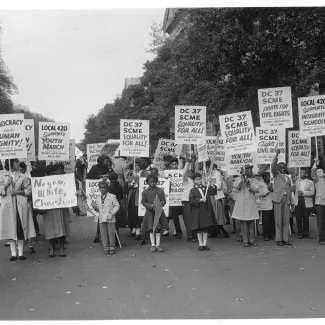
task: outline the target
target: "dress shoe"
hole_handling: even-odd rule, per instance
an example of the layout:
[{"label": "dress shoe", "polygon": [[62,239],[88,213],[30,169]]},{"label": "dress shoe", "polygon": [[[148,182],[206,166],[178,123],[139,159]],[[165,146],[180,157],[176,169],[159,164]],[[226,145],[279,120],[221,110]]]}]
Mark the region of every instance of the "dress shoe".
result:
[{"label": "dress shoe", "polygon": [[279,246],[283,246],[283,243],[281,241],[277,241],[277,245]]},{"label": "dress shoe", "polygon": [[314,238],[309,234],[305,234],[303,237],[305,238],[312,239]]},{"label": "dress shoe", "polygon": [[243,242],[243,239],[241,238],[237,238],[237,242]]},{"label": "dress shoe", "polygon": [[289,247],[293,247],[293,245],[288,241],[283,241],[283,245],[285,245]]},{"label": "dress shoe", "polygon": [[16,256],[12,256],[8,259],[11,261],[16,261],[17,259],[17,257]]},{"label": "dress shoe", "polygon": [[136,235],[136,240],[141,240],[141,235]]},{"label": "dress shoe", "polygon": [[160,252],[164,252],[164,249],[162,247],[158,246],[156,246],[157,251]]},{"label": "dress shoe", "polygon": [[249,244],[248,243],[244,243],[243,246],[245,247],[249,247]]},{"label": "dress shoe", "polygon": [[203,251],[204,250],[203,246],[199,246],[199,251]]},{"label": "dress shoe", "polygon": [[20,259],[18,260],[26,260],[26,257],[22,255],[22,256],[17,257]]},{"label": "dress shoe", "polygon": [[324,240],[320,240],[319,243],[321,245],[325,245],[325,241]]},{"label": "dress shoe", "polygon": [[174,237],[178,239],[181,239],[182,238],[182,234],[175,234]]},{"label": "dress shoe", "polygon": [[257,246],[256,242],[249,242],[249,245],[252,246],[256,247]]},{"label": "dress shoe", "polygon": [[139,243],[138,245],[140,246],[145,245],[145,241],[143,238]]},{"label": "dress shoe", "polygon": [[151,247],[151,252],[156,252],[157,250],[158,249],[154,246]]},{"label": "dress shoe", "polygon": [[203,246],[203,249],[208,251],[209,250],[210,250],[208,246]]},{"label": "dress shoe", "polygon": [[229,233],[225,230],[222,230],[222,232],[225,238],[230,238],[230,237]]},{"label": "dress shoe", "polygon": [[217,236],[217,234],[213,234],[211,232],[208,236],[208,238],[216,238]]}]

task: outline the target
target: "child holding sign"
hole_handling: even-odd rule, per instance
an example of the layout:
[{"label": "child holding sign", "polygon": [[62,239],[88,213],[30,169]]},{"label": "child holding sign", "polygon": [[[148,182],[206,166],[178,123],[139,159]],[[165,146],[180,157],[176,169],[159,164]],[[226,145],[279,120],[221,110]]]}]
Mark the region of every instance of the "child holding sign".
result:
[{"label": "child holding sign", "polygon": [[195,173],[192,178],[195,186],[190,191],[189,197],[189,201],[191,206],[191,230],[197,230],[197,235],[199,243],[199,251],[209,250],[209,247],[207,246],[208,230],[214,223],[215,218],[213,210],[211,201],[208,196],[217,194],[217,190],[215,186],[210,186],[208,189],[204,186],[202,186],[202,178],[201,174]]},{"label": "child holding sign", "polygon": [[[143,235],[147,232],[150,232],[151,249],[152,253],[158,251],[163,253],[163,249],[160,245],[161,234],[160,233],[161,229],[168,229],[168,223],[164,212],[162,208],[166,203],[165,194],[163,190],[157,187],[158,177],[155,175],[150,174],[147,178],[146,181],[149,187],[142,192],[142,203],[146,210],[142,224],[141,231]],[[157,198],[159,199],[160,203],[160,208],[158,205]],[[157,210],[160,209],[160,211]]]}]

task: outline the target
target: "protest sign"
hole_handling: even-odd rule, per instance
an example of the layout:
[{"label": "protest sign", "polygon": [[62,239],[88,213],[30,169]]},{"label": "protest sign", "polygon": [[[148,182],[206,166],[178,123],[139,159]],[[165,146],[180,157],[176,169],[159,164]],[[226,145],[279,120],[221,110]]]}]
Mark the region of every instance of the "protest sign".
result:
[{"label": "protest sign", "polygon": [[[93,214],[89,211],[87,209],[87,216],[94,216],[94,213],[97,217],[98,213],[93,209],[92,204],[96,202],[97,197],[101,195],[100,191],[99,190],[98,183],[102,180],[92,180],[86,179],[86,190],[87,200],[87,204],[89,208],[93,213]],[[99,217],[95,218],[95,222],[97,222],[98,218]]]},{"label": "protest sign", "polygon": [[165,170],[164,172],[165,176],[169,179],[170,183],[169,204],[169,206],[182,206],[182,196],[184,191],[184,187],[182,175],[182,171],[174,170]]},{"label": "protest sign", "polygon": [[166,155],[170,155],[179,158],[182,149],[182,145],[177,145],[174,140],[168,139],[159,139],[157,147],[155,153],[153,161],[153,165],[157,168],[159,169],[163,167],[164,167],[163,161],[163,157]]},{"label": "protest sign", "polygon": [[88,169],[89,171],[92,166],[97,164],[97,159],[100,155],[101,150],[105,143],[96,143],[94,144],[87,144],[87,155],[88,165]]},{"label": "protest sign", "polygon": [[69,149],[70,131],[70,127],[69,123],[53,122],[39,122],[39,146],[38,155],[39,160],[52,160],[63,161],[69,159]]},{"label": "protest sign", "polygon": [[[221,170],[226,171],[225,154],[225,150],[224,139],[223,137],[219,137],[218,145],[215,159],[215,163]],[[212,160],[213,158],[214,149],[217,137],[215,136],[206,136],[206,143],[207,149],[208,159]]]},{"label": "protest sign", "polygon": [[280,129],[275,128],[267,129],[268,128],[256,127],[256,137],[258,158],[259,164],[271,164],[275,156],[277,148],[278,150],[279,148],[281,152],[279,156],[279,160],[285,161],[286,145],[286,134],[285,128],[278,128]]},{"label": "protest sign", "polygon": [[225,141],[225,149],[227,152],[227,154],[250,152],[257,151],[256,147],[254,130],[252,121],[251,110],[242,112],[224,115],[219,116],[220,126],[221,131],[223,138]]},{"label": "protest sign", "polygon": [[197,146],[198,158],[198,162],[204,162],[210,159],[209,158],[207,151],[207,145],[205,144],[202,145],[198,144]]},{"label": "protest sign", "polygon": [[175,143],[180,144],[205,144],[206,126],[206,106],[175,106]]},{"label": "protest sign", "polygon": [[25,133],[24,116],[23,114],[0,114],[0,158],[6,159],[21,158],[27,158],[26,139]]},{"label": "protest sign", "polygon": [[65,174],[61,175],[55,175],[51,176],[41,177],[32,178],[32,188],[33,208],[43,210],[52,209],[73,207],[77,205],[77,201],[75,181],[73,174]]},{"label": "protest sign", "polygon": [[[295,167],[310,167],[311,165],[311,139],[310,137],[306,138],[301,138],[300,136],[300,132],[298,131],[288,131],[288,140],[289,148],[288,152],[289,158],[289,162],[288,167],[292,168]],[[279,162],[281,162],[280,159]]]},{"label": "protest sign", "polygon": [[259,89],[258,94],[259,107],[260,123],[261,127],[266,128],[275,128],[280,127],[289,128],[293,127],[292,101],[291,96],[291,87],[281,87],[277,88]]},{"label": "protest sign", "polygon": [[308,137],[325,135],[325,95],[320,96],[314,96],[310,97],[298,98],[299,121],[300,131],[300,137]]},{"label": "protest sign", "polygon": [[81,150],[80,151],[76,145],[75,147],[75,156],[77,159],[83,155],[83,152]]},{"label": "protest sign", "polygon": [[[106,144],[113,144],[117,143],[120,144],[120,140],[118,139],[108,139],[106,142]],[[119,145],[115,151],[114,157],[115,155],[115,157],[119,157],[120,155],[120,150]]]},{"label": "protest sign", "polygon": [[64,169],[65,173],[74,173],[75,171],[75,167],[76,163],[75,158],[75,141],[74,139],[70,139],[69,144],[69,160],[61,161],[54,160],[50,160],[46,161],[46,165],[51,165],[49,164],[56,165],[60,163],[64,165]]},{"label": "protest sign", "polygon": [[252,165],[254,169],[257,169],[258,161],[257,152],[255,151],[253,152],[241,153],[231,154],[226,156],[226,161],[227,171],[229,175],[240,175],[240,172],[243,166],[247,164]]},{"label": "protest sign", "polygon": [[149,120],[135,120],[121,119],[120,122],[120,148],[119,148],[121,156],[138,157],[149,157]]},{"label": "protest sign", "polygon": [[34,120],[32,119],[26,119],[24,120],[25,126],[26,146],[27,152],[27,159],[30,161],[34,161],[36,160],[35,153],[35,137]]},{"label": "protest sign", "polygon": [[[158,180],[157,187],[162,188],[164,191],[166,199],[166,204],[163,208],[164,211],[166,216],[168,216],[169,204],[169,197],[170,181],[167,179],[163,178],[159,178]],[[146,209],[142,204],[141,202],[142,198],[142,194],[143,190],[148,188],[149,186],[146,182],[146,178],[144,177],[140,177],[139,180],[139,192],[138,211],[138,215],[140,216],[144,216]]]}]

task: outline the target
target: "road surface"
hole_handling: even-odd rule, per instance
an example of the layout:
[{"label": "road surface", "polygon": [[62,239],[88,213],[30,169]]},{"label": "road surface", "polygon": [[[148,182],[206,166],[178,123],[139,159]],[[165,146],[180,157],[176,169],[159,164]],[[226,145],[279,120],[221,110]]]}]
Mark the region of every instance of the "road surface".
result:
[{"label": "road surface", "polygon": [[[9,262],[10,248],[5,248],[2,240],[0,248],[0,320],[43,320],[140,319],[215,318],[219,319],[242,318],[302,318],[325,317],[324,303],[325,299],[324,281],[325,275],[325,247],[318,245],[317,239],[307,239],[299,240],[293,235],[291,241],[296,246],[292,248],[275,246],[275,242],[265,242],[258,236],[259,247],[245,248],[235,241],[234,235],[229,239],[221,237],[207,240],[211,251],[198,252],[198,244],[176,239],[172,236],[163,239],[161,246],[166,250],[162,253],[150,253],[150,245],[137,246],[134,238],[127,238],[128,229],[122,229],[121,236],[124,247],[112,256],[105,256],[101,245],[92,243],[96,226],[91,218],[73,216],[73,222],[70,226],[71,235],[68,239],[67,257],[48,259],[47,246],[43,236],[37,238],[35,254],[26,253],[27,260],[23,261]],[[315,218],[311,218],[312,233],[316,233]]]}]

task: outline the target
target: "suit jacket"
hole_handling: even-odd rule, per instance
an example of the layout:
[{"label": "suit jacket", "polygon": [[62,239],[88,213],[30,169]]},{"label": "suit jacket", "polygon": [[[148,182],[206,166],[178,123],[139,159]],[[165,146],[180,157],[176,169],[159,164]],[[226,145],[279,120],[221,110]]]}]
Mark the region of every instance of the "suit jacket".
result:
[{"label": "suit jacket", "polygon": [[279,173],[277,166],[278,159],[275,157],[272,163],[271,168],[274,179],[274,181],[273,192],[271,196],[273,201],[276,203],[280,203],[282,200],[284,193],[287,193],[287,202],[289,206],[291,203],[291,181],[289,177],[285,175]]},{"label": "suit jacket", "polygon": [[325,205],[325,181],[324,177],[321,177],[317,176],[317,170],[316,163],[312,168],[311,173],[313,180],[314,178],[315,188],[315,193],[316,191],[315,200],[315,205]]},{"label": "suit jacket", "polygon": [[[312,208],[313,206],[313,197],[315,193],[315,189],[313,181],[306,179],[306,182],[303,190],[303,194],[306,208]],[[299,197],[298,192],[300,189],[300,184],[301,180],[299,177],[296,182],[296,189],[294,199],[294,203],[296,207],[298,204],[298,199]]]},{"label": "suit jacket", "polygon": [[120,206],[117,199],[115,195],[108,193],[105,199],[104,204],[102,204],[102,199],[100,194],[96,199],[96,203],[99,211],[99,223],[108,222],[116,222],[115,215],[119,210]]}]

